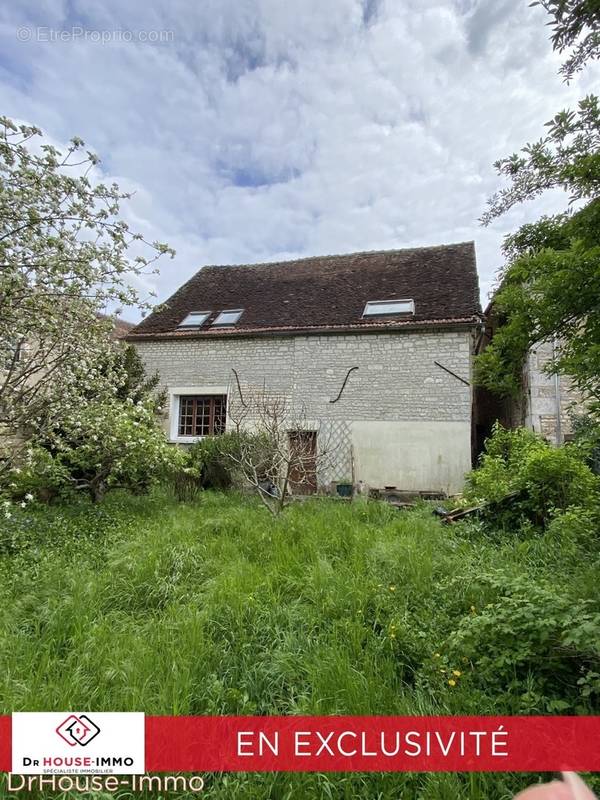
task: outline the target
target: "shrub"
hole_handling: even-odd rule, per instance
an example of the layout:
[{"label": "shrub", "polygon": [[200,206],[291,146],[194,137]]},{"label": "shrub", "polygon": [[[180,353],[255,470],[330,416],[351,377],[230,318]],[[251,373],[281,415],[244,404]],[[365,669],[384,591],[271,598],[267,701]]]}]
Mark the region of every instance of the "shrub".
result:
[{"label": "shrub", "polygon": [[564,510],[573,506],[592,507],[598,502],[598,492],[600,483],[586,464],[581,461],[578,453],[572,447],[566,446],[559,448],[548,448],[542,451],[532,453],[525,460],[519,472],[519,481],[527,491],[529,506],[534,515],[541,521],[549,520],[555,510]]},{"label": "shrub", "polygon": [[219,490],[230,488],[233,482],[230,468],[224,451],[230,446],[229,441],[236,434],[224,434],[218,437],[207,437],[197,442],[189,448],[190,465],[197,471],[200,478],[200,485],[204,488],[211,488]]},{"label": "shrub", "polygon": [[573,545],[576,558],[581,558],[580,547],[596,550],[600,529],[600,510],[596,508],[584,508],[572,505],[570,508],[555,515],[547,527],[548,541],[553,540],[561,545],[563,560],[566,554],[569,542]]},{"label": "shrub", "polygon": [[482,499],[494,502],[503,498],[506,494],[519,488],[517,477],[520,468],[531,454],[549,450],[549,446],[546,442],[532,432],[524,428],[509,430],[496,423],[493,429],[491,437],[486,440],[484,452],[481,456],[479,466],[467,476],[465,495],[473,500]]},{"label": "shrub", "polygon": [[590,414],[573,416],[572,421],[575,438],[575,446],[579,448],[588,465],[596,475],[600,475],[600,424],[597,419]]},{"label": "shrub", "polygon": [[[196,500],[202,488],[201,478],[200,474],[196,468],[190,465],[189,457],[186,457],[178,467],[172,470],[169,483],[178,502],[192,502]],[[184,457],[188,455],[184,451],[180,451]]]},{"label": "shrub", "polygon": [[559,588],[549,583],[533,582],[524,576],[514,577],[501,573],[483,576],[480,580],[495,596],[492,602],[463,618],[455,632],[448,638],[445,648],[452,659],[458,663],[466,661],[470,664],[472,681],[478,688],[503,692],[512,705],[511,713],[560,713],[571,711],[582,713],[589,709],[588,702],[597,710],[600,699],[600,681],[598,674],[600,659],[600,614],[593,609],[589,601],[574,601]]},{"label": "shrub", "polygon": [[60,428],[54,428],[42,446],[29,447],[22,466],[17,470],[17,481],[13,470],[8,492],[14,497],[29,492],[44,501],[74,489],[87,493],[94,502],[100,500],[109,489],[125,488],[135,493],[144,493],[154,484],[169,474],[182,461],[177,449],[168,444],[155,415],[154,403],[150,400],[136,403],[113,400],[88,403],[79,410],[70,412],[61,422]]},{"label": "shrub", "polygon": [[190,466],[199,472],[202,488],[223,490],[243,482],[239,473],[239,468],[234,459],[239,457],[242,446],[250,440],[254,440],[257,436],[247,433],[235,431],[218,436],[204,438],[190,447],[189,451]]},{"label": "shrub", "polygon": [[242,437],[247,440],[251,435],[232,432],[217,436],[206,437],[183,449],[178,449],[180,461],[170,475],[170,485],[177,499],[181,502],[193,502],[198,496],[199,492],[205,489],[225,490],[242,483],[238,468],[231,456],[239,454]]},{"label": "shrub", "polygon": [[[556,513],[574,506],[592,509],[597,508],[600,500],[600,480],[591,471],[585,460],[581,449],[572,445],[556,448],[526,429],[507,430],[496,424],[492,436],[488,440],[478,468],[467,476],[466,496],[471,500],[489,502],[488,514],[497,523],[513,527],[528,519],[536,525],[546,526]],[[511,495],[510,502],[505,501]]]},{"label": "shrub", "polygon": [[38,446],[32,446],[26,452],[22,464],[11,469],[3,494],[12,501],[23,502],[35,498],[44,502],[48,503],[60,498],[65,499],[72,490],[68,468],[57,459],[47,450]]}]

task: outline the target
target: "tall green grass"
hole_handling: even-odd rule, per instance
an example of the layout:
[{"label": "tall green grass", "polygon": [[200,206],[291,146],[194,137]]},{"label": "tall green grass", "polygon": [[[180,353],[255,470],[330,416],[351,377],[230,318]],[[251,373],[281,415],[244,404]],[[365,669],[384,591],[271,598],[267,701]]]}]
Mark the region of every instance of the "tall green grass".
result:
[{"label": "tall green grass", "polygon": [[[98,507],[83,505],[32,511],[0,539],[3,550],[0,577],[0,711],[89,709],[98,711],[141,710],[149,714],[462,714],[507,713],[512,707],[503,691],[478,685],[469,677],[469,665],[447,661],[443,643],[460,622],[490,600],[489,591],[476,577],[482,572],[500,568],[535,581],[550,579],[575,597],[594,597],[599,573],[598,562],[573,541],[563,542],[544,536],[524,540],[516,536],[490,537],[469,526],[443,527],[425,507],[403,514],[383,504],[310,501],[296,505],[275,521],[251,498],[206,492],[196,504],[182,505],[159,493],[144,499],[115,494]],[[205,796],[213,798],[471,798],[505,798],[532,781],[532,776],[492,775],[247,774],[211,776]],[[447,681],[451,667],[464,673],[453,688]]]}]

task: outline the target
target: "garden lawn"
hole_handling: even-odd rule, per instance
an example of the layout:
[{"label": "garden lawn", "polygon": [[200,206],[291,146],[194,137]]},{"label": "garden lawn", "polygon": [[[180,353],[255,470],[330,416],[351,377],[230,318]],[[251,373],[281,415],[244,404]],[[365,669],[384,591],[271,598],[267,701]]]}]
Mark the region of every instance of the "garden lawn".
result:
[{"label": "garden lawn", "polygon": [[[205,492],[195,504],[179,504],[160,491],[146,498],[116,493],[97,506],[86,504],[28,510],[6,522],[0,536],[0,712],[84,709],[103,711],[142,710],[150,715],[233,714],[402,714],[594,713],[595,694],[579,690],[577,681],[599,652],[593,630],[591,643],[553,664],[537,631],[549,614],[551,648],[564,633],[560,619],[574,603],[595,614],[600,570],[595,548],[575,536],[486,534],[476,525],[443,526],[425,505],[413,512],[399,512],[381,503],[312,500],[292,506],[279,519],[272,519],[256,499]],[[448,798],[507,798],[536,777],[508,775],[232,774],[209,776],[204,796],[212,798]],[[492,662],[516,641],[527,645],[502,668]],[[517,605],[515,631],[502,610],[512,603]]]}]

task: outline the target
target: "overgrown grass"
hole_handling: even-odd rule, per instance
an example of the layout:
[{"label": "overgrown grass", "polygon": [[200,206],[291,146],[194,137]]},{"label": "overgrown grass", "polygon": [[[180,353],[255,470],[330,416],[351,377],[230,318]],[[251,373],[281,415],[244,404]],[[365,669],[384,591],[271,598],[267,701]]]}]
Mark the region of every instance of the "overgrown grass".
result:
[{"label": "overgrown grass", "polygon": [[[576,685],[582,669],[598,656],[598,639],[578,648],[578,662],[559,662],[560,680],[536,673],[548,656],[534,640],[531,653],[514,655],[513,675],[493,681],[476,649],[494,652],[486,636],[505,600],[503,582],[523,588],[512,590],[520,610],[520,593],[537,614],[536,599],[527,600],[528,586],[564,597],[593,614],[600,610],[596,595],[600,569],[593,536],[490,536],[474,525],[443,527],[425,507],[402,514],[383,504],[310,501],[293,507],[274,521],[254,499],[206,492],[196,504],[182,505],[159,493],[145,499],[116,494],[97,507],[86,505],[29,511],[1,534],[0,613],[0,711],[90,709],[99,711],[142,710],[149,714],[420,714],[548,713],[552,699],[563,698],[569,713],[597,713],[596,693],[582,694]],[[212,776],[205,796],[217,798],[483,798],[508,798],[535,778],[512,775],[249,774]],[[460,653],[461,642],[468,642],[469,652]]]}]

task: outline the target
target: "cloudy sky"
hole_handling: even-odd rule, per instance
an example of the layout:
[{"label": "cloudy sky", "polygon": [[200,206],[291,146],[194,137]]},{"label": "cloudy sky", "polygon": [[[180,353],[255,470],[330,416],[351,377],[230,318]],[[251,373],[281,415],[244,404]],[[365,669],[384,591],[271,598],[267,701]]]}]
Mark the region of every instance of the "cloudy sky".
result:
[{"label": "cloudy sky", "polygon": [[589,90],[599,74],[589,71],[567,87],[556,74],[560,61],[549,45],[546,13],[520,0],[248,0],[23,0],[4,4],[0,13],[0,109],[7,116],[39,125],[57,143],[77,134],[102,158],[103,176],[136,193],[126,213],[135,227],[152,238],[166,241],[178,251],[174,261],[166,261],[153,285],[162,301],[203,264],[247,263],[311,255],[476,240],[483,301],[499,264],[502,235],[543,212],[562,209],[565,198],[549,196],[516,210],[485,230],[477,223],[488,197],[500,184],[492,163],[542,133],[542,122]]}]

